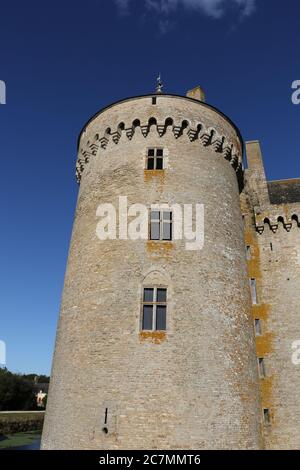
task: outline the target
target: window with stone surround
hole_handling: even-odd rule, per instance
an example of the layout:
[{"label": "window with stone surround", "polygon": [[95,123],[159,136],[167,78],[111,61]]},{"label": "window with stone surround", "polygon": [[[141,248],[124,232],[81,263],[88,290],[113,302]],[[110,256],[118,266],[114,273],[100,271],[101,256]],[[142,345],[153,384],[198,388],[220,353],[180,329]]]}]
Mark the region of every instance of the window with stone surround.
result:
[{"label": "window with stone surround", "polygon": [[149,170],[163,170],[164,168],[164,161],[163,163],[164,152],[163,148],[150,148],[147,150],[146,165],[146,169]]},{"label": "window with stone surround", "polygon": [[265,364],[264,358],[258,358],[259,375],[261,379],[262,378],[266,377],[266,373]]},{"label": "window with stone surround", "polygon": [[155,331],[161,331],[166,330],[167,304],[167,288],[163,287],[144,287],[143,292],[142,316],[141,327],[142,330]]},{"label": "window with stone surround", "polygon": [[154,240],[159,241],[159,240],[168,241],[172,240],[172,210],[155,210],[150,210],[150,232],[149,234],[150,240]]},{"label": "window with stone surround", "polygon": [[257,286],[256,279],[252,278],[251,280],[250,278],[250,288],[251,292],[252,304],[254,305],[258,304],[257,290]]},{"label": "window with stone surround", "polygon": [[252,246],[248,245],[246,247],[246,258],[247,260],[251,260],[252,256],[251,249],[251,247]]},{"label": "window with stone surround", "polygon": [[259,319],[255,319],[254,324],[255,328],[255,332],[256,336],[260,336],[262,335],[262,331],[261,320]]},{"label": "window with stone surround", "polygon": [[265,408],[263,410],[263,416],[264,424],[266,425],[270,425],[271,423],[271,421],[270,410]]}]

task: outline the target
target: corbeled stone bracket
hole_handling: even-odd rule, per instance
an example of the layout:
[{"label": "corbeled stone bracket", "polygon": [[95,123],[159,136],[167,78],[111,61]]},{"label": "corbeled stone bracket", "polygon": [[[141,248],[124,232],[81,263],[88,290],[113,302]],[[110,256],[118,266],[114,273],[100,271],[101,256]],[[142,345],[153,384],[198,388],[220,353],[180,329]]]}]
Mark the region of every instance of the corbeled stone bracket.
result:
[{"label": "corbeled stone bracket", "polygon": [[[103,125],[103,129],[97,127],[97,132],[93,135],[89,131],[89,137],[85,140],[84,135],[88,128],[83,132],[78,151],[78,156],[76,166],[76,177],[79,184],[84,170],[84,168],[92,156],[96,156],[99,152],[104,151],[111,145],[118,145],[122,138],[132,142],[138,127],[146,140],[150,131],[154,127],[157,131],[159,137],[163,137],[170,128],[175,139],[187,137],[190,142],[198,142],[205,147],[210,147],[217,153],[221,154],[225,159],[229,161],[237,174],[240,190],[243,185],[242,143],[237,140],[233,142],[231,136],[224,134],[223,130],[211,125],[213,123],[207,121],[204,116],[198,121],[190,118],[187,112],[185,117],[172,116],[162,119],[155,112],[154,108],[152,116],[145,122],[143,116],[134,119],[130,122],[125,122],[121,121],[113,126],[112,124],[107,126],[108,121],[98,123]],[[190,101],[194,104],[196,100],[201,102],[197,105],[209,106],[203,103],[204,97],[203,91],[198,87],[187,93],[188,98],[194,98]],[[156,99],[170,98],[169,95],[163,95]]]},{"label": "corbeled stone bracket", "polygon": [[300,217],[299,206],[298,204],[297,212],[292,210],[290,207],[289,213],[283,213],[282,206],[273,207],[258,214],[255,213],[255,226],[258,233],[261,234],[267,229],[273,231],[271,232],[276,233],[279,227],[282,226],[289,233],[293,227],[298,228],[300,227]]}]

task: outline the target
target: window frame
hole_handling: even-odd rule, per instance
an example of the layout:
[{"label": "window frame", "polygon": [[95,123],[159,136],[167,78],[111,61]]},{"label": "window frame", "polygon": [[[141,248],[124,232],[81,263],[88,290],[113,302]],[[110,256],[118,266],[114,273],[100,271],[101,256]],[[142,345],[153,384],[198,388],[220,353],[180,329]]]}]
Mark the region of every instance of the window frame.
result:
[{"label": "window frame", "polygon": [[265,358],[263,357],[258,357],[257,360],[258,363],[259,377],[262,379],[266,378],[267,375],[266,372]]},{"label": "window frame", "polygon": [[263,424],[266,426],[270,426],[271,424],[271,413],[269,408],[264,408],[262,409],[263,419]]},{"label": "window frame", "polygon": [[257,305],[259,304],[258,295],[257,282],[256,278],[250,278],[250,287],[251,297],[252,305]]},{"label": "window frame", "polygon": [[[148,149],[147,147],[145,170],[150,171],[162,171],[165,169],[164,156],[165,158],[164,152],[164,148],[162,147],[149,147]],[[162,160],[162,168],[157,168],[157,159]],[[148,165],[149,159],[153,159],[153,168],[148,168]],[[154,151],[154,155],[153,156],[149,155],[149,153],[152,149]],[[162,155],[157,155],[158,150],[159,151],[162,151]]]},{"label": "window frame", "polygon": [[[167,319],[168,305],[168,287],[164,285],[144,285],[142,288],[141,314],[140,317],[140,331],[145,332],[166,332],[168,327]],[[144,317],[144,306],[152,306],[152,329],[143,329]],[[161,306],[165,307],[165,329],[156,329],[157,321],[157,306]],[[144,293],[146,289],[153,289],[153,294],[152,301],[144,301]],[[157,301],[157,291],[160,289],[165,290],[166,296],[164,301]]]},{"label": "window frame", "polygon": [[255,318],[254,321],[254,326],[255,336],[262,336],[262,323],[260,318]]},{"label": "window frame", "polygon": [[[161,242],[171,242],[173,239],[173,213],[172,209],[151,209],[150,207],[149,214],[148,240],[152,241]],[[152,238],[152,223],[158,223],[159,229],[159,238]],[[170,236],[170,238],[164,238],[164,228],[165,224],[170,226],[169,230]],[[153,213],[158,211],[159,215],[158,219],[152,217],[152,213]],[[169,219],[165,219],[163,216],[164,213],[169,213],[170,215]]]}]

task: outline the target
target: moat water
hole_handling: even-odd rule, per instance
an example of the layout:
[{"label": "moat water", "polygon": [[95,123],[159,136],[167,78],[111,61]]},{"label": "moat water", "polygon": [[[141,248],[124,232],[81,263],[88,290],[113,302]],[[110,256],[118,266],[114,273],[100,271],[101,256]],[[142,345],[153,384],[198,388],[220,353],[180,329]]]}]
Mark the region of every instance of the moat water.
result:
[{"label": "moat water", "polygon": [[41,440],[41,438],[38,438],[37,440],[28,445],[21,446],[15,447],[11,447],[6,450],[40,450]]}]

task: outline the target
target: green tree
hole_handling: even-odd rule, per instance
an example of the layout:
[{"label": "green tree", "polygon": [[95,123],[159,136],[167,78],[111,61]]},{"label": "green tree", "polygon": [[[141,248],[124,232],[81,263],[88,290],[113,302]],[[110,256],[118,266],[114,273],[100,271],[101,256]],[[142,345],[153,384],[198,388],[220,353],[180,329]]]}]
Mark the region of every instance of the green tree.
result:
[{"label": "green tree", "polygon": [[37,379],[37,382],[40,383],[49,383],[50,379],[50,377],[45,375],[39,375]]},{"label": "green tree", "polygon": [[36,399],[35,395],[33,382],[29,381],[19,374],[15,374],[9,371],[5,368],[0,368],[0,411],[13,410],[32,410],[36,408]]},{"label": "green tree", "polygon": [[50,377],[42,374],[43,375],[39,375],[32,373],[30,374],[23,374],[23,377],[28,380],[33,381],[36,383],[49,383]]}]

